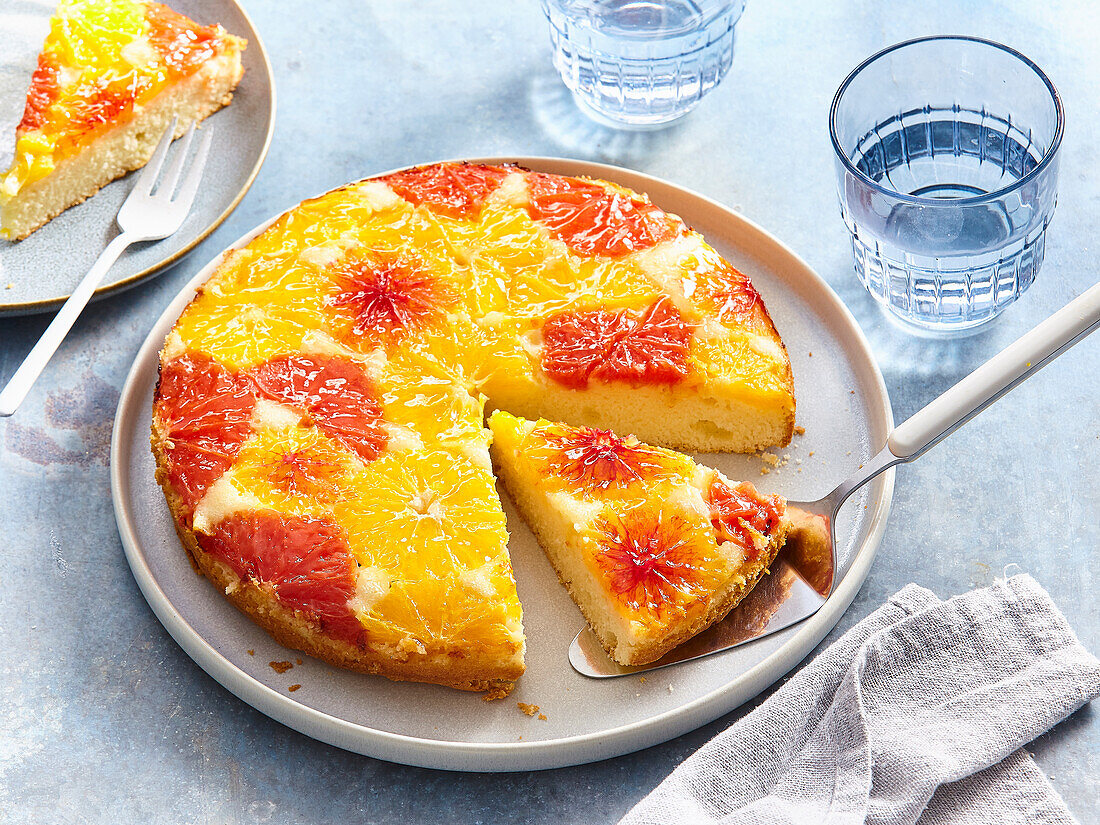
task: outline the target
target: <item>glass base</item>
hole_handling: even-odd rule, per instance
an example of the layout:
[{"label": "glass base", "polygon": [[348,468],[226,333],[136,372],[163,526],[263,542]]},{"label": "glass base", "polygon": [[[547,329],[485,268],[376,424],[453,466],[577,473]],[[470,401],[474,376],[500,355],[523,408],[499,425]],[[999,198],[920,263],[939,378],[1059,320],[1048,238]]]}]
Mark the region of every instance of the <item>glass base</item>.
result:
[{"label": "glass base", "polygon": [[619,130],[644,132],[649,131],[655,131],[669,127],[677,122],[694,109],[694,105],[678,112],[656,116],[633,116],[622,113],[608,113],[596,108],[576,92],[572,92],[573,99],[580,110],[589,118],[600,125]]},{"label": "glass base", "polygon": [[920,320],[904,314],[891,304],[876,299],[875,303],[886,318],[892,325],[911,335],[928,339],[945,340],[965,338],[982,332],[1011,304],[1007,304],[998,309],[995,313],[979,319],[962,322],[945,322]]}]

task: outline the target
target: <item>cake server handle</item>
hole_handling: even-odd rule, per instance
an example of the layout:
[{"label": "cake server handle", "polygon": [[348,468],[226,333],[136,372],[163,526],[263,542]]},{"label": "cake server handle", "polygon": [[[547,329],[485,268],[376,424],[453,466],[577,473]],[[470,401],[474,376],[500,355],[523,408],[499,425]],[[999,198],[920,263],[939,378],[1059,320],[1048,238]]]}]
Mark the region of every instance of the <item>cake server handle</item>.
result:
[{"label": "cake server handle", "polygon": [[86,275],[63,305],[7,384],[0,393],[0,416],[7,417],[13,415],[82,312],[105,275],[125,249],[138,239],[125,232],[115,237],[104,250]]},{"label": "cake server handle", "polygon": [[897,459],[908,461],[921,455],[1100,326],[1100,284],[1099,282],[1020,338],[894,429],[887,441],[887,449]]}]

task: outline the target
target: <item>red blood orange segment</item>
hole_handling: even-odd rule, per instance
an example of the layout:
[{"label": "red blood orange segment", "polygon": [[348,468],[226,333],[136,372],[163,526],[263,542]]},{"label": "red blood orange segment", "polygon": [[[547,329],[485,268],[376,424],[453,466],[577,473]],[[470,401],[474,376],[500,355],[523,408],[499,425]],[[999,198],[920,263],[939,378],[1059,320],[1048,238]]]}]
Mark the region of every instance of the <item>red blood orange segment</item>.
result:
[{"label": "red blood orange segment", "polygon": [[759,294],[747,276],[720,258],[715,269],[700,276],[695,284],[695,298],[700,300],[717,314],[720,322],[744,325],[751,325],[763,310],[762,301]]},{"label": "red blood orange segment", "polygon": [[322,628],[333,636],[354,642],[358,641],[362,627],[347,604],[355,591],[356,563],[338,526],[327,519],[294,517],[266,509],[232,515],[218,523],[209,536],[196,534],[201,548],[223,561],[242,579],[270,586],[281,604],[293,610],[302,611],[320,623]]},{"label": "red blood orange segment", "polygon": [[256,402],[252,386],[245,377],[229,370],[203,353],[187,352],[167,363],[162,369],[156,399],[156,412],[166,432],[168,478],[189,511],[201,499],[206,489],[230,467],[251,431],[250,419]]},{"label": "red blood orange segment", "polygon": [[396,340],[410,331],[421,328],[442,315],[443,309],[456,300],[453,292],[442,280],[425,270],[422,265],[409,256],[400,254],[349,257],[330,269],[332,283],[325,301],[326,308],[345,325],[345,338],[362,339],[372,342],[380,340]]},{"label": "red blood orange segment", "polygon": [[382,407],[374,385],[361,366],[346,358],[326,355],[287,355],[274,358],[250,370],[249,374],[260,392],[269,398],[305,411],[323,432],[339,441],[367,462],[374,460],[386,448],[387,434],[382,424]]},{"label": "red blood orange segment", "polygon": [[150,86],[149,81],[138,78],[121,86],[114,84],[109,85],[102,80],[90,85],[84,86],[74,94],[78,99],[72,105],[68,117],[68,126],[72,139],[120,121],[125,113],[128,119],[138,97]]},{"label": "red blood orange segment", "polygon": [[632,385],[677,383],[688,374],[688,358],[694,328],[683,317],[667,297],[663,297],[640,313],[625,309],[561,313],[550,318],[543,326],[542,369],[553,379],[570,388],[584,389],[590,378],[606,381],[623,381]]},{"label": "red blood orange segment", "polygon": [[745,482],[732,487],[716,477],[708,488],[706,499],[711,511],[711,520],[717,535],[718,542],[733,541],[741,546],[750,560],[756,557],[758,549],[749,530],[768,536],[778,526],[785,504],[779,496],[765,496],[760,494],[752,484]]},{"label": "red blood orange segment", "polygon": [[416,205],[425,205],[434,211],[455,218],[474,217],[479,213],[486,198],[497,188],[509,173],[510,169],[471,164],[436,164],[403,171],[381,178],[395,193],[405,200]]},{"label": "red blood orange segment", "polygon": [[144,14],[149,25],[148,37],[152,46],[162,57],[168,68],[169,76],[177,78],[191,74],[219,51],[219,28],[215,26],[202,26],[162,4],[151,3]]},{"label": "red blood orange segment", "polygon": [[683,609],[705,592],[709,579],[703,568],[708,556],[707,549],[693,534],[693,526],[681,515],[641,506],[622,514],[612,513],[600,517],[596,524],[597,544],[592,559],[612,594],[624,605],[633,610],[660,614],[670,608]]},{"label": "red blood orange segment", "polygon": [[534,431],[533,435],[544,440],[549,449],[548,460],[550,472],[566,482],[588,491],[616,488],[624,489],[640,483],[650,483],[675,473],[677,469],[671,460],[662,453],[631,438],[623,439],[609,431],[589,427],[575,428],[556,427],[552,425]]},{"label": "red blood orange segment", "polygon": [[563,242],[576,254],[617,257],[646,249],[673,237],[681,231],[681,225],[653,205],[599,185],[578,179],[539,173],[528,173],[526,177],[528,194],[527,210],[531,217],[545,225],[552,235]]},{"label": "red blood orange segment", "polygon": [[57,98],[59,89],[58,80],[58,65],[57,58],[53,53],[44,52],[39,54],[37,65],[32,77],[26,100],[23,117],[17,128],[18,133],[39,129],[47,122],[46,112]]}]

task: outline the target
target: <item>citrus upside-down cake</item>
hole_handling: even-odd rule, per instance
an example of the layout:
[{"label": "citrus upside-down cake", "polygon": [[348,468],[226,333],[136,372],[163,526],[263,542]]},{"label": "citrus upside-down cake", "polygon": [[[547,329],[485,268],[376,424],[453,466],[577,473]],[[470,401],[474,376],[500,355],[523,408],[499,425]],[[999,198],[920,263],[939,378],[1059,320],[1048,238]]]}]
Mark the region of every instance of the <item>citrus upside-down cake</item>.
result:
[{"label": "citrus upside-down cake", "polygon": [[0,179],[0,235],[20,240],[69,207],[86,199],[112,180],[147,163],[162,134],[177,117],[176,136],[228,103],[243,73],[240,55],[247,43],[216,25],[203,26],[159,3],[136,0],[61,0],[50,22],[50,30],[33,73],[21,122],[17,125],[14,161]]},{"label": "citrus upside-down cake", "polygon": [[521,419],[499,410],[490,417],[493,459],[509,492],[573,598],[612,659],[626,666],[650,663],[721,619],[749,593],[782,548],[789,526],[784,499],[759,494],[750,483],[733,484],[718,471],[699,465],[687,456],[598,429]]},{"label": "citrus upside-down cake", "polygon": [[524,643],[520,607],[507,551],[505,519],[493,482],[485,407],[639,435],[654,443],[692,449],[745,451],[790,441],[794,412],[789,360],[753,284],[678,220],[637,194],[605,182],[493,166],[435,164],[353,184],[300,204],[223,260],[176,323],[165,343],[154,407],[152,439],[158,474],[182,540],[197,568],[278,640],[338,665],[366,672],[503,694],[523,671]]}]

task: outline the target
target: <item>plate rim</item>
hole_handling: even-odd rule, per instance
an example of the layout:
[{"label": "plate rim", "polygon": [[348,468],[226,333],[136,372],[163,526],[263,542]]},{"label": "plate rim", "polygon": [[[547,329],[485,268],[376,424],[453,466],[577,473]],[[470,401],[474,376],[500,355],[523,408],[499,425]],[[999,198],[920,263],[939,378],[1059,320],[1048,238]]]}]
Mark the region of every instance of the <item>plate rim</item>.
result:
[{"label": "plate rim", "polygon": [[[886,526],[893,499],[894,468],[881,474],[881,493],[870,516],[867,538],[855,551],[852,562],[829,601],[817,613],[800,623],[795,634],[772,654],[722,686],[683,705],[616,728],[543,741],[483,743],[431,739],[376,729],[325,713],[277,691],[239,669],[192,627],[163,592],[142,555],[125,497],[129,484],[123,473],[131,453],[124,437],[135,415],[145,415],[145,400],[135,394],[147,361],[158,353],[163,343],[156,330],[170,317],[178,316],[199,285],[207,279],[228,251],[242,247],[298,204],[257,225],[211,259],[168,303],[140,347],[121,390],[112,431],[110,475],[113,508],[127,562],[143,595],[159,621],[184,651],[211,677],[245,703],[299,733],[354,753],[412,766],[468,772],[500,772],[549,769],[584,764],[629,753],[673,739],[734,710],[769,687],[809,655],[846,612],[867,577]],[[849,327],[865,359],[883,406],[879,409],[888,430],[893,427],[893,414],[885,382],[869,343],[853,315],[829,284],[787,245],[742,214],[698,192],[646,173],[613,165],[553,156],[491,156],[450,160],[489,163],[513,163],[528,168],[565,165],[577,169],[573,174],[603,177],[629,176],[648,184],[671,187],[738,222],[790,259],[835,307]],[[427,161],[391,171],[442,161]]]},{"label": "plate rim", "polygon": [[[266,77],[270,109],[263,145],[242,187],[223,211],[202,230],[185,246],[166,258],[122,280],[96,289],[93,293],[91,300],[99,300],[129,289],[150,278],[165,271],[179,262],[215,231],[238,206],[253,184],[267,156],[273,139],[277,110],[277,96],[274,73],[269,54],[262,38],[250,15],[238,0],[217,0],[234,7],[244,19],[253,35],[248,46],[255,44],[258,48],[264,73]],[[54,298],[20,302],[0,303],[0,317],[38,314],[60,308],[72,293]],[[121,180],[125,175],[115,180]]]}]

